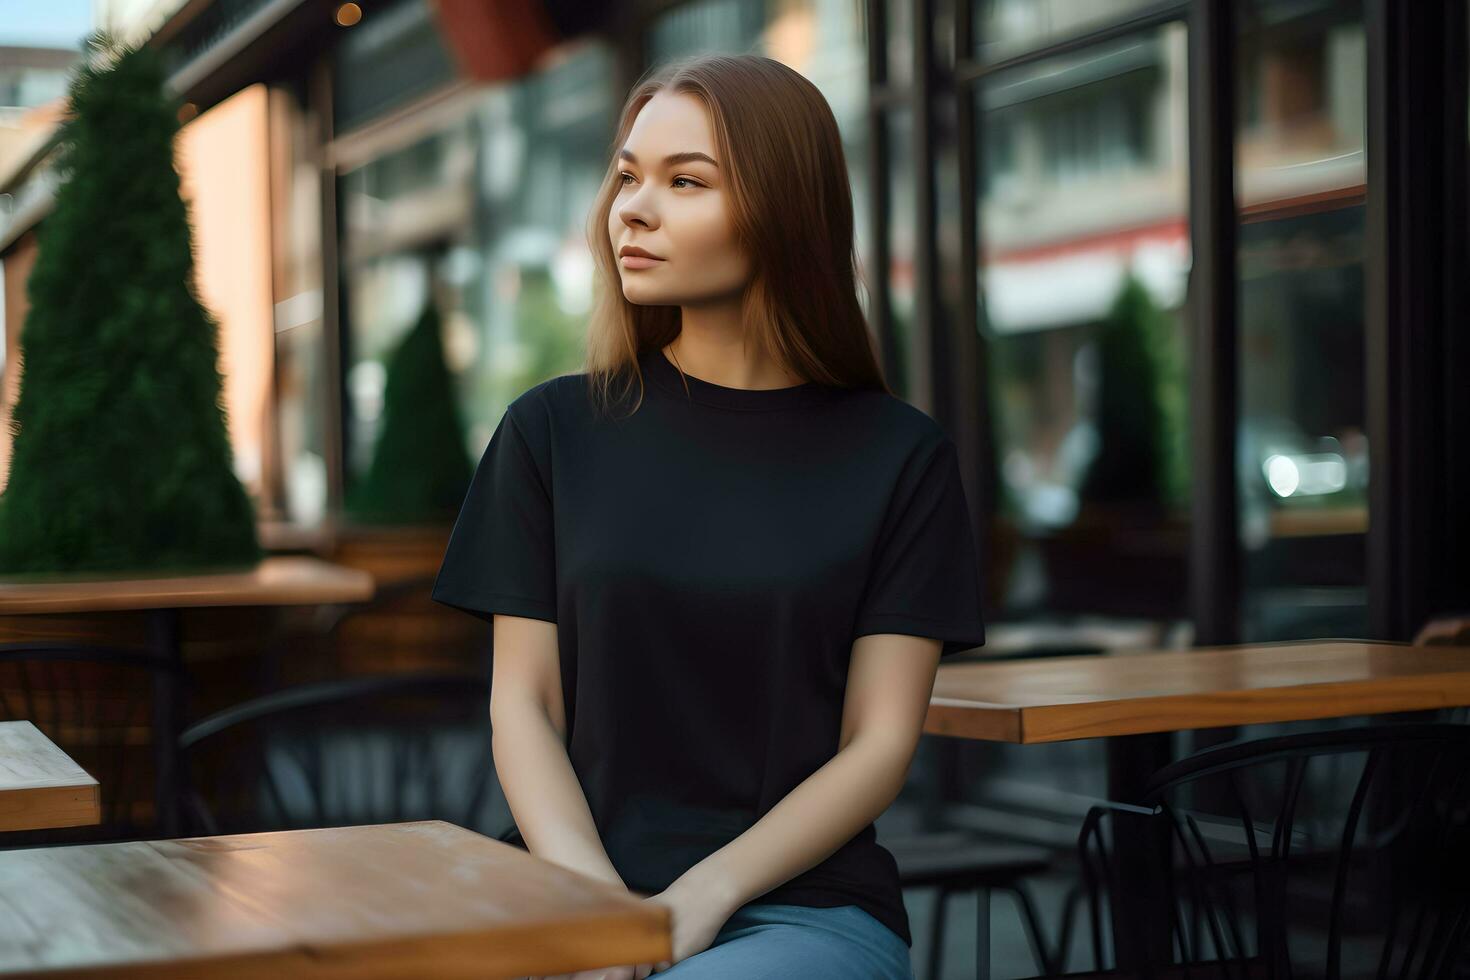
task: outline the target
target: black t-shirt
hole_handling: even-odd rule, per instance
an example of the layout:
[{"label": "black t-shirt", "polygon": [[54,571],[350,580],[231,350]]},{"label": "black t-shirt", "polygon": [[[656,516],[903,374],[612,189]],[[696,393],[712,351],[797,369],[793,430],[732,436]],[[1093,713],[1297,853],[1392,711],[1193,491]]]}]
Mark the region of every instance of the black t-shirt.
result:
[{"label": "black t-shirt", "polygon": [[[557,623],[569,752],[604,847],[627,886],[652,895],[748,828],[837,752],[852,641],[866,633],[901,633],[943,639],[945,655],[984,644],[976,550],[953,442],[930,416],[888,393],[809,384],[765,390],[726,387],[683,375],[656,346],[641,355],[644,402],[628,417],[638,386],[608,415],[594,412],[585,374],[567,374],[536,385],[511,403],[477,467],[433,588],[433,599],[490,620],[496,612]],[[754,901],[823,907],[857,904],[912,944],[894,860],[869,825],[827,859]]]}]

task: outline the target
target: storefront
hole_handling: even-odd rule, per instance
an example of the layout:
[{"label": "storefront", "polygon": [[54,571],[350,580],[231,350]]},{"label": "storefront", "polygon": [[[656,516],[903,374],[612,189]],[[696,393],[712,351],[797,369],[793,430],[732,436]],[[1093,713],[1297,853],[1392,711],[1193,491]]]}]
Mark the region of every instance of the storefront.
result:
[{"label": "storefront", "polygon": [[[353,5],[220,0],[182,6],[154,35],[171,59],[174,86],[199,114],[185,131],[216,127],[192,163],[201,202],[243,185],[261,202],[249,225],[232,224],[230,269],[252,269],[253,293],[225,301],[249,351],[266,352],[241,398],[260,401],[232,435],[265,524],[282,544],[337,534],[352,487],[368,469],[381,425],[389,354],[430,305],[437,314],[469,459],[477,458],[507,402],[534,382],[577,368],[593,273],[583,234],[622,94],[650,64],[695,51],[758,52],[798,68],[827,96],[842,129],[853,188],[865,305],[894,390],[945,423],[963,450],[999,646],[1050,630],[1057,648],[1355,635],[1405,639],[1431,614],[1463,606],[1470,587],[1454,549],[1466,542],[1466,406],[1455,392],[1465,353],[1465,4],[1399,5],[1383,0],[1072,2],[1068,0],[793,0],[618,3],[583,21],[563,3],[539,8],[535,23],[497,24],[419,0]],[[540,32],[548,47],[507,60],[505,39]],[[211,163],[199,155],[233,131],[244,155]],[[13,199],[45,195],[43,167]]]}]

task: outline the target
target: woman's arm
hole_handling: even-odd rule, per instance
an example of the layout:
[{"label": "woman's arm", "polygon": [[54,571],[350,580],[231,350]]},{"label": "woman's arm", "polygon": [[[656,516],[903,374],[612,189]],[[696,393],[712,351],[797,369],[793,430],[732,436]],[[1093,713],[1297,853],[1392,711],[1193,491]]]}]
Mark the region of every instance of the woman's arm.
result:
[{"label": "woman's arm", "polygon": [[838,750],[834,757],[795,787],[751,828],[686,872],[680,882],[713,897],[728,913],[823,861],[887,809],[901,791],[918,744],[933,687],[942,645],[941,640],[897,634],[875,634],[859,637],[853,646]]},{"label": "woman's arm", "polygon": [[494,616],[494,647],[491,703],[492,747],[497,776],[530,853],[588,876],[626,887],[603,847],[585,797],[566,750],[566,730],[555,623],[530,618],[500,615]]}]

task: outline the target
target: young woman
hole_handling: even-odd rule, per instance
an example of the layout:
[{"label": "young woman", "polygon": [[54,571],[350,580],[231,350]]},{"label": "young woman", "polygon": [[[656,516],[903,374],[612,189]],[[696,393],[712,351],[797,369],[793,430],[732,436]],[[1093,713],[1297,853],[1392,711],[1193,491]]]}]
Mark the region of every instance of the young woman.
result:
[{"label": "young woman", "polygon": [[636,87],[622,113],[606,178],[588,226],[602,286],[589,328],[586,371],[541,382],[510,404],[478,466],[433,590],[434,599],[493,621],[492,722],[496,770],[518,829],[508,839],[545,858],[671,907],[672,960],[576,973],[578,980],[757,978],[910,978],[910,934],[893,857],[876,842],[873,822],[898,795],[918,742],[939,657],[984,643],[975,543],[953,442],[931,418],[888,392],[876,363],[855,289],[852,202],[837,125],[824,97],[798,73],[762,56],[707,56],[674,63]]}]

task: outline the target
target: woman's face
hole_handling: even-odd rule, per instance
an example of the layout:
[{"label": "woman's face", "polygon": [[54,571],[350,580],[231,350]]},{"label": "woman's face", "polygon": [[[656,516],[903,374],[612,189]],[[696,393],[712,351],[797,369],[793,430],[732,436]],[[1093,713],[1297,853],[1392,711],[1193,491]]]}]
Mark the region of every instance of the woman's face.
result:
[{"label": "woman's face", "polygon": [[[634,304],[687,306],[727,299],[740,293],[751,275],[750,263],[737,244],[729,215],[724,162],[717,159],[711,126],[702,102],[690,95],[659,92],[640,109],[619,155],[620,187],[609,212],[609,239],[617,260],[624,296]],[[620,253],[633,245],[659,258],[655,261],[632,259]]]}]

